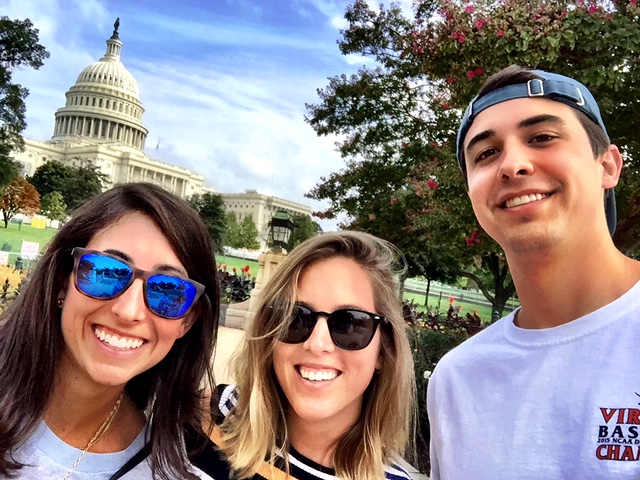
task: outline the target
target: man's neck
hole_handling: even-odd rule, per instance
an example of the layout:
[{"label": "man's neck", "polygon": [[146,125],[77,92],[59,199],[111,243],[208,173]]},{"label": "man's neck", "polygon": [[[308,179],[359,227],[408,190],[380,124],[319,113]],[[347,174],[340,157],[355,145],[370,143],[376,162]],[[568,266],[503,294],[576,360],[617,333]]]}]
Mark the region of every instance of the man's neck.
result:
[{"label": "man's neck", "polygon": [[612,302],[624,294],[640,280],[640,263],[623,255],[609,242],[593,243],[587,246],[558,248],[540,252],[531,252],[527,254],[507,254],[507,258],[522,307],[517,315],[516,323],[519,327],[535,329],[555,327],[567,323],[590,313]]}]

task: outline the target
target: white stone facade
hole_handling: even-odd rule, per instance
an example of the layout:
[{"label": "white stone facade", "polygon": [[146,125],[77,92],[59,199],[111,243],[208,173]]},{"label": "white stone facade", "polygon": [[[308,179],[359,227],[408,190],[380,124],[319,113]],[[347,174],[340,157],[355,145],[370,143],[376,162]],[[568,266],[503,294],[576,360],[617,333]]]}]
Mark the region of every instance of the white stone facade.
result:
[{"label": "white stone facade", "polygon": [[243,193],[218,193],[223,197],[225,211],[235,213],[239,223],[245,218],[250,216],[253,220],[259,232],[259,240],[264,250],[269,232],[269,222],[277,210],[283,210],[288,212],[293,216],[311,216],[312,211],[310,207],[302,204],[272,196],[261,194],[254,190],[248,189]]},{"label": "white stone facade", "polygon": [[204,177],[189,170],[148,157],[143,151],[148,131],[142,120],[144,109],[140,100],[136,81],[120,60],[121,43],[116,28],[112,37],[108,39],[106,54],[98,61],[88,66],[80,73],[76,82],[66,94],[65,106],[56,111],[53,137],[48,142],[25,138],[25,151],[13,153],[13,157],[23,164],[22,175],[32,175],[38,167],[50,160],[56,160],[66,165],[78,165],[82,162],[88,162],[99,167],[102,173],[108,176],[110,184],[144,181],[160,185],[169,191],[184,198],[194,194],[214,191],[211,187],[204,186]]}]

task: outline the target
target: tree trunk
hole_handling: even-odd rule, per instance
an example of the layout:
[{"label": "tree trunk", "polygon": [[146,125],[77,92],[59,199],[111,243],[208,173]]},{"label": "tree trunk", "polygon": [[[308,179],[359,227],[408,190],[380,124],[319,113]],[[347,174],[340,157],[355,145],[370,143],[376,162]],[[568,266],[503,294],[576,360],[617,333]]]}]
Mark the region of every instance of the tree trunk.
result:
[{"label": "tree trunk", "polygon": [[428,303],[430,290],[430,285],[431,281],[430,277],[427,277],[427,286],[425,294],[425,304],[424,302],[425,307],[428,307]]}]

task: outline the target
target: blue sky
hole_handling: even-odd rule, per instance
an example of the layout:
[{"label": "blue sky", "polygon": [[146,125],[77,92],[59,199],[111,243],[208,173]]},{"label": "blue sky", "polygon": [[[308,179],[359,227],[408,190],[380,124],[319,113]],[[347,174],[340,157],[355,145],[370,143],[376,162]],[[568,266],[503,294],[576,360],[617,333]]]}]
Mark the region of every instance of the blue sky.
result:
[{"label": "blue sky", "polygon": [[[317,89],[327,86],[327,77],[353,73],[366,62],[363,58],[341,56],[336,43],[340,29],[345,27],[344,10],[351,3],[346,0],[10,0],[3,0],[2,14],[14,18],[30,18],[40,31],[40,40],[52,55],[40,70],[16,70],[13,78],[31,91],[27,101],[27,137],[46,141],[52,136],[55,110],[64,105],[64,94],[72,86],[83,69],[103,56],[116,18],[120,17],[120,38],[123,43],[121,60],[137,80],[145,112],[143,120],[149,130],[145,149],[151,157],[191,169],[204,176],[206,184],[221,192],[241,192],[249,188],[309,205],[315,211],[324,206],[303,196],[324,176],[343,167],[344,162],[335,151],[335,138],[318,137],[304,121],[305,103],[318,103]],[[334,229],[335,223],[320,222],[325,230]]]}]

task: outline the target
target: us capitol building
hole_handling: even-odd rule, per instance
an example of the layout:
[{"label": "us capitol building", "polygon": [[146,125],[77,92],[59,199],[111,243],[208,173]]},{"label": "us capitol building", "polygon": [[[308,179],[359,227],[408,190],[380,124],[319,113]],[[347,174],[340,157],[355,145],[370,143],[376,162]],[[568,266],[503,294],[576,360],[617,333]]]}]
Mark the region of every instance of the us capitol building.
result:
[{"label": "us capitol building", "polygon": [[[144,152],[148,130],[142,120],[144,110],[139,94],[137,82],[121,61],[120,56],[122,45],[118,34],[119,18],[114,25],[113,35],[107,41],[106,53],[100,60],[86,67],[79,75],[76,82],[66,93],[66,105],[56,111],[53,137],[48,142],[25,138],[25,151],[13,153],[13,157],[23,165],[22,175],[32,175],[38,167],[51,160],[56,160],[65,165],[79,165],[85,161],[96,166],[108,177],[111,184],[143,181],[156,184],[183,198],[187,198],[194,194],[214,192],[213,188],[204,185],[204,177],[187,169],[150,158]],[[243,193],[220,194],[225,201],[226,212],[235,212],[239,222],[247,216],[252,216],[261,237],[266,237],[267,224],[277,209],[284,209],[294,215],[311,215],[311,208],[305,205],[271,196],[260,194],[254,190],[248,190]]]}]

